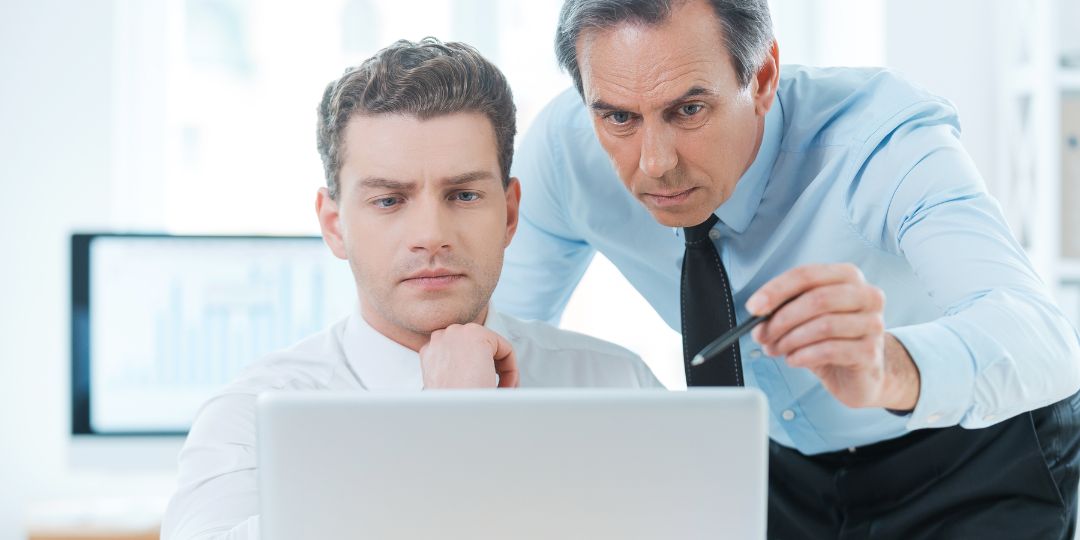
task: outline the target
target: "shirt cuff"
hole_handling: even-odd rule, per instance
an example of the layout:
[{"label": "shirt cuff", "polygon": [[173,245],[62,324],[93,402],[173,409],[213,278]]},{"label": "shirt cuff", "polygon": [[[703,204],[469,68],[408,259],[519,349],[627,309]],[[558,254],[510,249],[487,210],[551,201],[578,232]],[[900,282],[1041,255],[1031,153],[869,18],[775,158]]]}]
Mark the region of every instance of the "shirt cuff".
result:
[{"label": "shirt cuff", "polygon": [[908,430],[946,427],[959,424],[973,403],[974,385],[976,371],[970,350],[959,337],[938,320],[926,323],[896,328],[887,331],[904,345],[919,371],[920,377],[920,391],[918,401],[906,425]]}]

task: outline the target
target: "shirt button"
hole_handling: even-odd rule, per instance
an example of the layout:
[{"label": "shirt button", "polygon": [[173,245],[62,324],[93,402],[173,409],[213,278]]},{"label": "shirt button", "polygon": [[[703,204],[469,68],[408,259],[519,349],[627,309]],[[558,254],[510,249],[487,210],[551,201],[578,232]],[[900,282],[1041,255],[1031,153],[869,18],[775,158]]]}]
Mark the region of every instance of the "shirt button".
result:
[{"label": "shirt button", "polygon": [[795,412],[789,409],[782,411],[782,418],[786,421],[790,421],[794,419],[795,417]]},{"label": "shirt button", "polygon": [[708,234],[709,238],[714,241],[718,240],[720,237],[720,233],[719,231],[715,229],[711,229]]},{"label": "shirt button", "polygon": [[940,420],[941,420],[941,414],[937,413],[934,413],[927,417],[927,422],[931,424],[936,423]]},{"label": "shirt button", "polygon": [[754,359],[760,358],[762,355],[762,353],[760,349],[755,349],[750,352],[750,357]]}]

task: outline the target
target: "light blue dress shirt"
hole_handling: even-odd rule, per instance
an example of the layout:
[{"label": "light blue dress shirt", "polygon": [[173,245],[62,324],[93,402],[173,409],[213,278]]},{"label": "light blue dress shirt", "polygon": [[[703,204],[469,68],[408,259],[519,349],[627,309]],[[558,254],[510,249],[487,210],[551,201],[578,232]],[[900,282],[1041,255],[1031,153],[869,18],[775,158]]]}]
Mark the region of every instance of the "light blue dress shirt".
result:
[{"label": "light blue dress shirt", "polygon": [[[783,358],[767,356],[748,335],[740,343],[747,384],[762,389],[770,404],[770,436],[778,443],[812,454],[869,444],[903,435],[913,429],[957,425],[977,429],[1064,398],[1080,388],[1080,337],[1052,301],[959,140],[959,124],[954,106],[885,70],[786,66],[782,71],[776,102],[768,114],[761,149],[729,199],[715,211],[720,220],[711,234],[729,275],[740,321],[748,317],[744,301],[768,280],[794,267],[814,263],[851,262],[886,293],[885,326],[906,346],[921,373],[921,393],[914,413],[901,417],[877,408],[851,409],[838,402],[809,370],[788,367]],[[540,114],[515,156],[514,173],[522,182],[521,220],[494,300],[499,309],[519,317],[557,320],[596,250],[609,258],[673,329],[680,330],[680,274],[684,245],[680,230],[661,226],[625,189],[595,136],[589,114],[575,90],[567,90]]]}]

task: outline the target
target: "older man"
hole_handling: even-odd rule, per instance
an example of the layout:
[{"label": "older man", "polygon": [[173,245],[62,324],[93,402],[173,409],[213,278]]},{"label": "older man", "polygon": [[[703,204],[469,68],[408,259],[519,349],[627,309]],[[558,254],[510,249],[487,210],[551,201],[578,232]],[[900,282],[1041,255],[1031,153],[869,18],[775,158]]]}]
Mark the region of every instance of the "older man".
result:
[{"label": "older man", "polygon": [[[577,87],[560,96],[541,114],[518,153],[515,170],[529,196],[522,205],[522,225],[495,298],[501,308],[522,317],[556,319],[594,252],[603,252],[683,338],[687,385],[753,385],[767,393],[771,408],[770,536],[776,538],[1072,538],[1076,516],[1080,338],[1053,303],[958,140],[959,126],[953,106],[884,70],[781,67],[766,0],[566,0],[555,41],[558,59]],[[710,362],[695,367],[689,360],[713,339],[753,314],[773,317]]]},{"label": "older man", "polygon": [[163,528],[164,539],[258,538],[259,521],[256,470],[255,398],[263,390],[404,390],[532,386],[659,387],[659,383],[636,356],[617,346],[538,323],[527,323],[494,312],[488,302],[501,273],[503,253],[517,229],[520,186],[509,174],[515,131],[515,111],[508,86],[500,71],[467,45],[427,40],[418,43],[398,42],[328,85],[319,109],[318,146],[324,164],[327,186],[319,191],[316,206],[324,238],[336,257],[348,260],[356,280],[360,311],[321,333],[255,364],[202,408],[179,457],[179,489],[170,502]]}]

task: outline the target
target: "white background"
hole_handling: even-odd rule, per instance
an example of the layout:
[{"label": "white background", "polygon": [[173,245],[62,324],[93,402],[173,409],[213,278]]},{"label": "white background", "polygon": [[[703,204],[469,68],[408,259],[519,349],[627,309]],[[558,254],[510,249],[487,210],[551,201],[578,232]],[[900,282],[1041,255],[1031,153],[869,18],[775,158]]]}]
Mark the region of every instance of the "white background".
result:
[{"label": "white background", "polygon": [[[546,99],[570,84],[554,65],[551,42],[558,2],[435,1],[421,2],[369,2],[378,10],[394,5],[401,13],[378,21],[378,33],[359,36],[352,53],[341,53],[341,30],[320,25],[319,15],[332,15],[342,2],[257,2],[261,19],[251,27],[251,57],[261,66],[259,88],[213,86],[221,80],[183,68],[183,42],[175,37],[176,21],[185,17],[182,2],[121,0],[0,0],[0,539],[21,538],[28,507],[55,498],[153,493],[169,488],[168,469],[155,476],[69,467],[69,408],[68,234],[79,229],[130,229],[213,232],[314,232],[314,189],[323,182],[313,143],[314,109],[323,86],[349,62],[355,62],[394,37],[419,38],[428,34],[473,42],[506,71],[517,97],[522,131]],[[966,145],[992,188],[1000,177],[996,164],[998,68],[992,4],[983,0],[772,0],[782,62],[828,65],[890,65],[955,103],[961,111]],[[660,376],[671,384],[677,339],[602,261],[588,274],[564,321],[570,326],[612,339],[647,354]],[[605,325],[590,315],[599,304],[626,315]],[[192,130],[191,125],[219,125],[218,132]],[[192,163],[217,163],[221,168],[191,169]],[[497,2],[497,21],[483,19]]]}]

